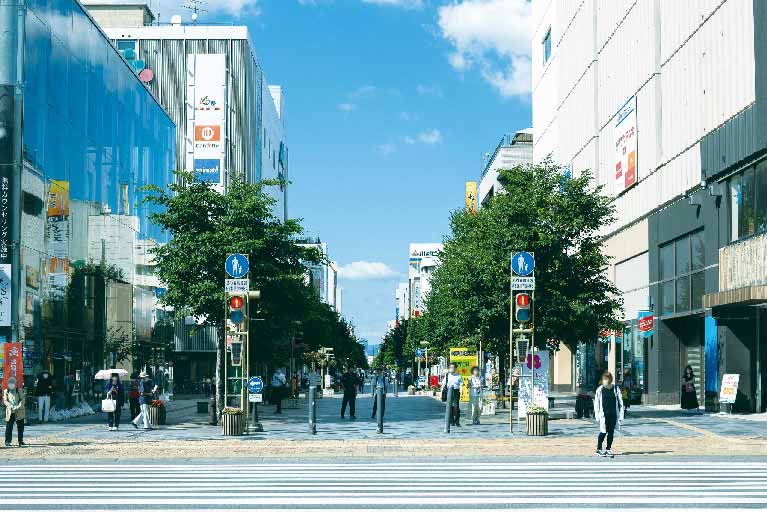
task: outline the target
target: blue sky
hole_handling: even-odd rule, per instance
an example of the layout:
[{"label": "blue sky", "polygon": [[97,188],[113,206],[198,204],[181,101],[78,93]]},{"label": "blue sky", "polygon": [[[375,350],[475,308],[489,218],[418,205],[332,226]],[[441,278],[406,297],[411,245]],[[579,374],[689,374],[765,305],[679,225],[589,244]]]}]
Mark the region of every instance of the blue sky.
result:
[{"label": "blue sky", "polygon": [[309,234],[318,235],[328,243],[330,254],[341,266],[340,284],[344,289],[344,314],[355,322],[358,334],[377,344],[394,312],[394,289],[406,275],[409,242],[440,242],[448,232],[449,211],[462,207],[465,181],[479,179],[483,152],[492,151],[503,134],[531,125],[529,90],[529,3],[525,0],[210,0],[202,20],[228,20],[248,25],[258,54],[271,83],[282,84],[286,97],[291,182],[289,205],[291,216],[302,218]]}]

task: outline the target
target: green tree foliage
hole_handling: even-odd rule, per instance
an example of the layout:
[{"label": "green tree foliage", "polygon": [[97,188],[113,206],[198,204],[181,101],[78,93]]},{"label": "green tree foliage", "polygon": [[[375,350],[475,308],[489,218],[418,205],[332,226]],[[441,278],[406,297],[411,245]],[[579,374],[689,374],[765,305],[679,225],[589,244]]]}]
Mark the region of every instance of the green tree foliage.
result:
[{"label": "green tree foliage", "polygon": [[494,197],[474,215],[458,210],[451,215],[451,235],[446,239],[440,266],[433,276],[431,293],[427,301],[427,312],[423,319],[426,334],[436,347],[442,350],[456,344],[475,346],[481,338],[486,350],[508,355],[510,303],[509,282],[511,253],[517,250],[533,251],[536,257],[535,332],[537,346],[557,347],[562,342],[573,348],[578,342],[596,339],[602,329],[616,326],[622,304],[617,290],[607,278],[605,271],[609,262],[603,251],[600,230],[613,220],[613,206],[600,187],[593,188],[591,174],[587,172],[574,179],[565,176],[561,168],[548,161],[540,165],[503,170],[498,177],[504,191]]},{"label": "green tree foliage", "polygon": [[401,319],[397,325],[386,333],[381,341],[378,352],[373,362],[373,368],[383,367],[392,368],[407,364],[412,358],[414,354],[412,352],[408,354],[406,350],[409,320]]}]

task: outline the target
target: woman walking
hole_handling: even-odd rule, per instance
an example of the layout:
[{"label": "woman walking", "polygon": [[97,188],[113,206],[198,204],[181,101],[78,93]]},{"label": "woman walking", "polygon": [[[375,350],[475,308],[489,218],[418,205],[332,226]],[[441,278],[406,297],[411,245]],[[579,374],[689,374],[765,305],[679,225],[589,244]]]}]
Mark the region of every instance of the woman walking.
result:
[{"label": "woman walking", "polygon": [[[594,404],[595,417],[600,421],[600,432],[598,438],[596,456],[613,458],[612,446],[616,427],[620,430],[620,425],[623,421],[624,417],[624,407],[620,388],[614,384],[612,375],[609,371],[602,374],[601,384],[595,393]],[[606,451],[602,449],[605,438],[607,439]]]},{"label": "woman walking", "polygon": [[19,447],[25,446],[23,439],[25,415],[25,394],[23,390],[17,388],[17,383],[15,377],[10,377],[7,382],[7,388],[3,390],[3,403],[6,409],[5,416],[6,421],[5,436],[5,447],[11,447],[13,428],[14,424],[16,425],[18,442]]},{"label": "woman walking", "polygon": [[112,374],[111,378],[106,385],[106,392],[107,398],[113,400],[115,403],[114,411],[108,413],[108,419],[109,423],[108,430],[113,431],[119,430],[120,419],[121,415],[121,410],[124,404],[124,392],[122,384],[117,374]]},{"label": "woman walking", "polygon": [[475,365],[471,370],[471,375],[468,382],[470,395],[470,404],[472,423],[474,425],[479,425],[482,408],[482,381],[479,368]]},{"label": "woman walking", "polygon": [[695,376],[691,366],[687,365],[682,379],[681,400],[681,408],[687,411],[695,410],[697,414],[701,414],[696,390],[694,382],[695,380]]}]

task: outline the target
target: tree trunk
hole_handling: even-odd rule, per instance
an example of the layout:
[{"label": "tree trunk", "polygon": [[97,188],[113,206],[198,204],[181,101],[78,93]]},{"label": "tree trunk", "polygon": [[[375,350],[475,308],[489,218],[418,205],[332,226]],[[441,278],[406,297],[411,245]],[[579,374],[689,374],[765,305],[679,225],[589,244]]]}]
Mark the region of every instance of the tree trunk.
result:
[{"label": "tree trunk", "polygon": [[225,393],[224,370],[224,364],[226,364],[226,355],[225,351],[226,341],[226,332],[225,327],[217,327],[216,354],[215,385],[216,407],[219,418],[225,405]]}]

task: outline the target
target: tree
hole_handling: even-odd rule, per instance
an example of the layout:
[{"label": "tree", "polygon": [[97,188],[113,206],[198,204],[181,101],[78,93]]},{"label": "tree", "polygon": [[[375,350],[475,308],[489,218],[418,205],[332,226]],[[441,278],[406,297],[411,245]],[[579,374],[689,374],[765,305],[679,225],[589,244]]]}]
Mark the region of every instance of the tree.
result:
[{"label": "tree", "polygon": [[426,334],[436,347],[443,350],[454,343],[474,345],[482,338],[486,350],[508,356],[510,307],[509,278],[511,252],[522,250],[534,251],[536,260],[535,325],[536,345],[557,349],[560,342],[574,348],[578,342],[596,339],[602,329],[615,327],[622,306],[618,291],[607,278],[605,271],[609,262],[602,249],[601,230],[614,220],[614,208],[600,187],[592,187],[592,176],[588,171],[571,180],[558,166],[548,161],[538,165],[502,170],[498,178],[503,190],[473,216],[461,210],[451,215],[451,235],[446,239],[441,258],[441,265],[435,272],[423,322]]},{"label": "tree", "polygon": [[147,187],[144,202],[154,207],[150,218],[171,236],[170,241],[153,249],[159,279],[167,285],[167,292],[162,298],[162,303],[173,308],[176,316],[194,316],[201,324],[215,326],[218,330],[217,350],[216,391],[219,411],[224,406],[222,372],[224,357],[225,322],[224,263],[228,254],[241,253],[249,255],[251,288],[262,290],[261,308],[269,318],[267,329],[283,329],[298,313],[295,308],[279,307],[290,301],[291,296],[301,295],[304,286],[305,262],[320,263],[320,256],[317,251],[297,245],[293,240],[303,232],[297,220],[280,221],[273,213],[276,202],[265,190],[280,183],[269,181],[248,184],[236,175],[228,184],[226,194],[219,194],[210,183],[195,181],[192,173],[178,172],[179,179],[165,188],[154,186]]},{"label": "tree", "polygon": [[408,358],[406,352],[409,320],[405,319],[401,319],[394,328],[390,329],[384,336],[381,341],[378,352],[373,362],[374,368],[383,367],[397,367],[412,359],[413,354]]}]

